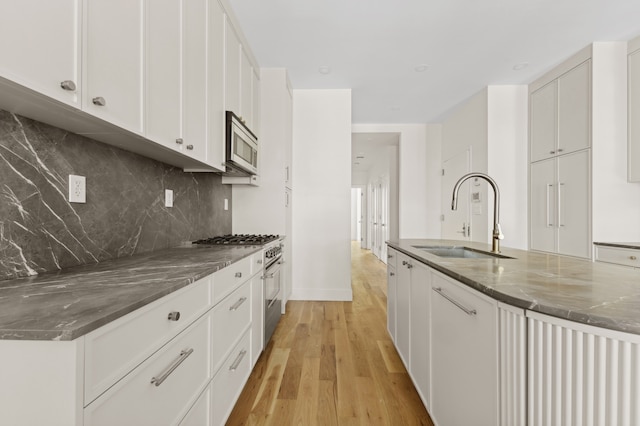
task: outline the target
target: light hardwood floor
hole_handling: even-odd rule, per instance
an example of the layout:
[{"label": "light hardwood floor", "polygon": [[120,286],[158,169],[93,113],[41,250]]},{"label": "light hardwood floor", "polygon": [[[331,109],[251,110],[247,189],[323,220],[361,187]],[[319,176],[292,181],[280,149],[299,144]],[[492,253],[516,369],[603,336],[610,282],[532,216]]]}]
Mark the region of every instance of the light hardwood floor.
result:
[{"label": "light hardwood floor", "polygon": [[393,345],[386,328],[386,267],[369,251],[361,250],[358,244],[352,243],[352,276],[353,302],[310,302],[290,301],[287,305],[287,312],[282,318],[268,346],[258,361],[227,423],[227,425],[433,425]]}]

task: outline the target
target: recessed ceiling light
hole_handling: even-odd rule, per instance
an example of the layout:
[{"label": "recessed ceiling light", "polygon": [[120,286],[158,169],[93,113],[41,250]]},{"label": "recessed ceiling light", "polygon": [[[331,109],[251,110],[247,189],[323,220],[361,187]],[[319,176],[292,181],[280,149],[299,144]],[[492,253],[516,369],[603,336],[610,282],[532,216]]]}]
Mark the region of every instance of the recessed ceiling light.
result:
[{"label": "recessed ceiling light", "polygon": [[424,64],[419,64],[421,65],[418,65],[414,68],[416,72],[423,72],[427,70],[428,69],[428,65]]},{"label": "recessed ceiling light", "polygon": [[525,68],[530,64],[527,63],[519,63],[513,66],[513,70],[519,71]]},{"label": "recessed ceiling light", "polygon": [[326,75],[330,73],[331,72],[331,68],[328,66],[320,66],[318,69],[319,73]]}]

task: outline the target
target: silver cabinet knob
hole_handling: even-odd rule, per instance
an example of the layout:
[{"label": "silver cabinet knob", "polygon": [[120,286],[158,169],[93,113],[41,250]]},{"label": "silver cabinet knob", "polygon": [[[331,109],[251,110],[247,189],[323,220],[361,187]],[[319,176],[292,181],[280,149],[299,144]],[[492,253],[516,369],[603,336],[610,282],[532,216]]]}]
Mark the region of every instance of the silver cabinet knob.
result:
[{"label": "silver cabinet knob", "polygon": [[185,147],[189,150],[193,150],[194,146],[190,144]]},{"label": "silver cabinet knob", "polygon": [[257,264],[262,264],[263,263],[262,259],[258,259],[257,262]]},{"label": "silver cabinet knob", "polygon": [[634,255],[632,255],[628,257],[630,258],[628,259],[633,260],[637,260],[637,257]]},{"label": "silver cabinet knob", "polygon": [[395,273],[394,272],[390,272],[390,276],[395,276]]},{"label": "silver cabinet knob", "polygon": [[236,272],[235,275],[236,278],[240,278],[242,277],[242,273],[240,272]]},{"label": "silver cabinet knob", "polygon": [[555,154],[555,151],[551,151],[548,153],[552,154]]},{"label": "silver cabinet knob", "polygon": [[106,104],[106,100],[102,97],[96,97],[92,99],[92,103],[95,105],[100,106],[105,106]]},{"label": "silver cabinet knob", "polygon": [[179,145],[183,144],[183,140],[182,138],[178,138],[175,140],[176,144],[180,144]]},{"label": "silver cabinet knob", "polygon": [[173,311],[168,314],[168,320],[173,321],[178,321],[180,318],[180,312],[178,311]]},{"label": "silver cabinet knob", "polygon": [[557,151],[558,153],[563,152],[563,149],[559,148]]},{"label": "silver cabinet knob", "polygon": [[76,85],[73,81],[69,80],[65,80],[60,83],[61,88],[67,91],[75,91],[76,89]]}]

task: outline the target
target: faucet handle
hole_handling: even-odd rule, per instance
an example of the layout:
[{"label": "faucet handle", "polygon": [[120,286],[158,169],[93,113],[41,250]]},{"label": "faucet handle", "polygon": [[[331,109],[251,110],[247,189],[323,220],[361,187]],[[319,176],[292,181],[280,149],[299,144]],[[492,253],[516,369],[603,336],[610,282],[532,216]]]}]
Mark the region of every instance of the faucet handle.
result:
[{"label": "faucet handle", "polygon": [[502,232],[500,224],[496,224],[495,227],[493,234],[493,237],[496,238],[500,240],[504,239],[504,236]]}]

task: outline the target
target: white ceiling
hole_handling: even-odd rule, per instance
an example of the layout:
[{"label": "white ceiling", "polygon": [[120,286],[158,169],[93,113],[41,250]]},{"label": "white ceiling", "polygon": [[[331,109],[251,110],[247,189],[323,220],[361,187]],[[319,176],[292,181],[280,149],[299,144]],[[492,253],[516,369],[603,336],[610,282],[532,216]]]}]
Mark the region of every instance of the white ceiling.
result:
[{"label": "white ceiling", "polygon": [[[452,109],[489,84],[526,84],[593,41],[629,40],[640,33],[640,0],[228,0],[234,11],[261,67],[286,67],[295,89],[352,88],[352,122],[357,123],[438,123]],[[425,72],[416,72],[415,68],[423,63],[429,67]],[[318,71],[321,66],[331,67],[328,75]],[[524,69],[516,71],[513,66],[528,63]]]}]

